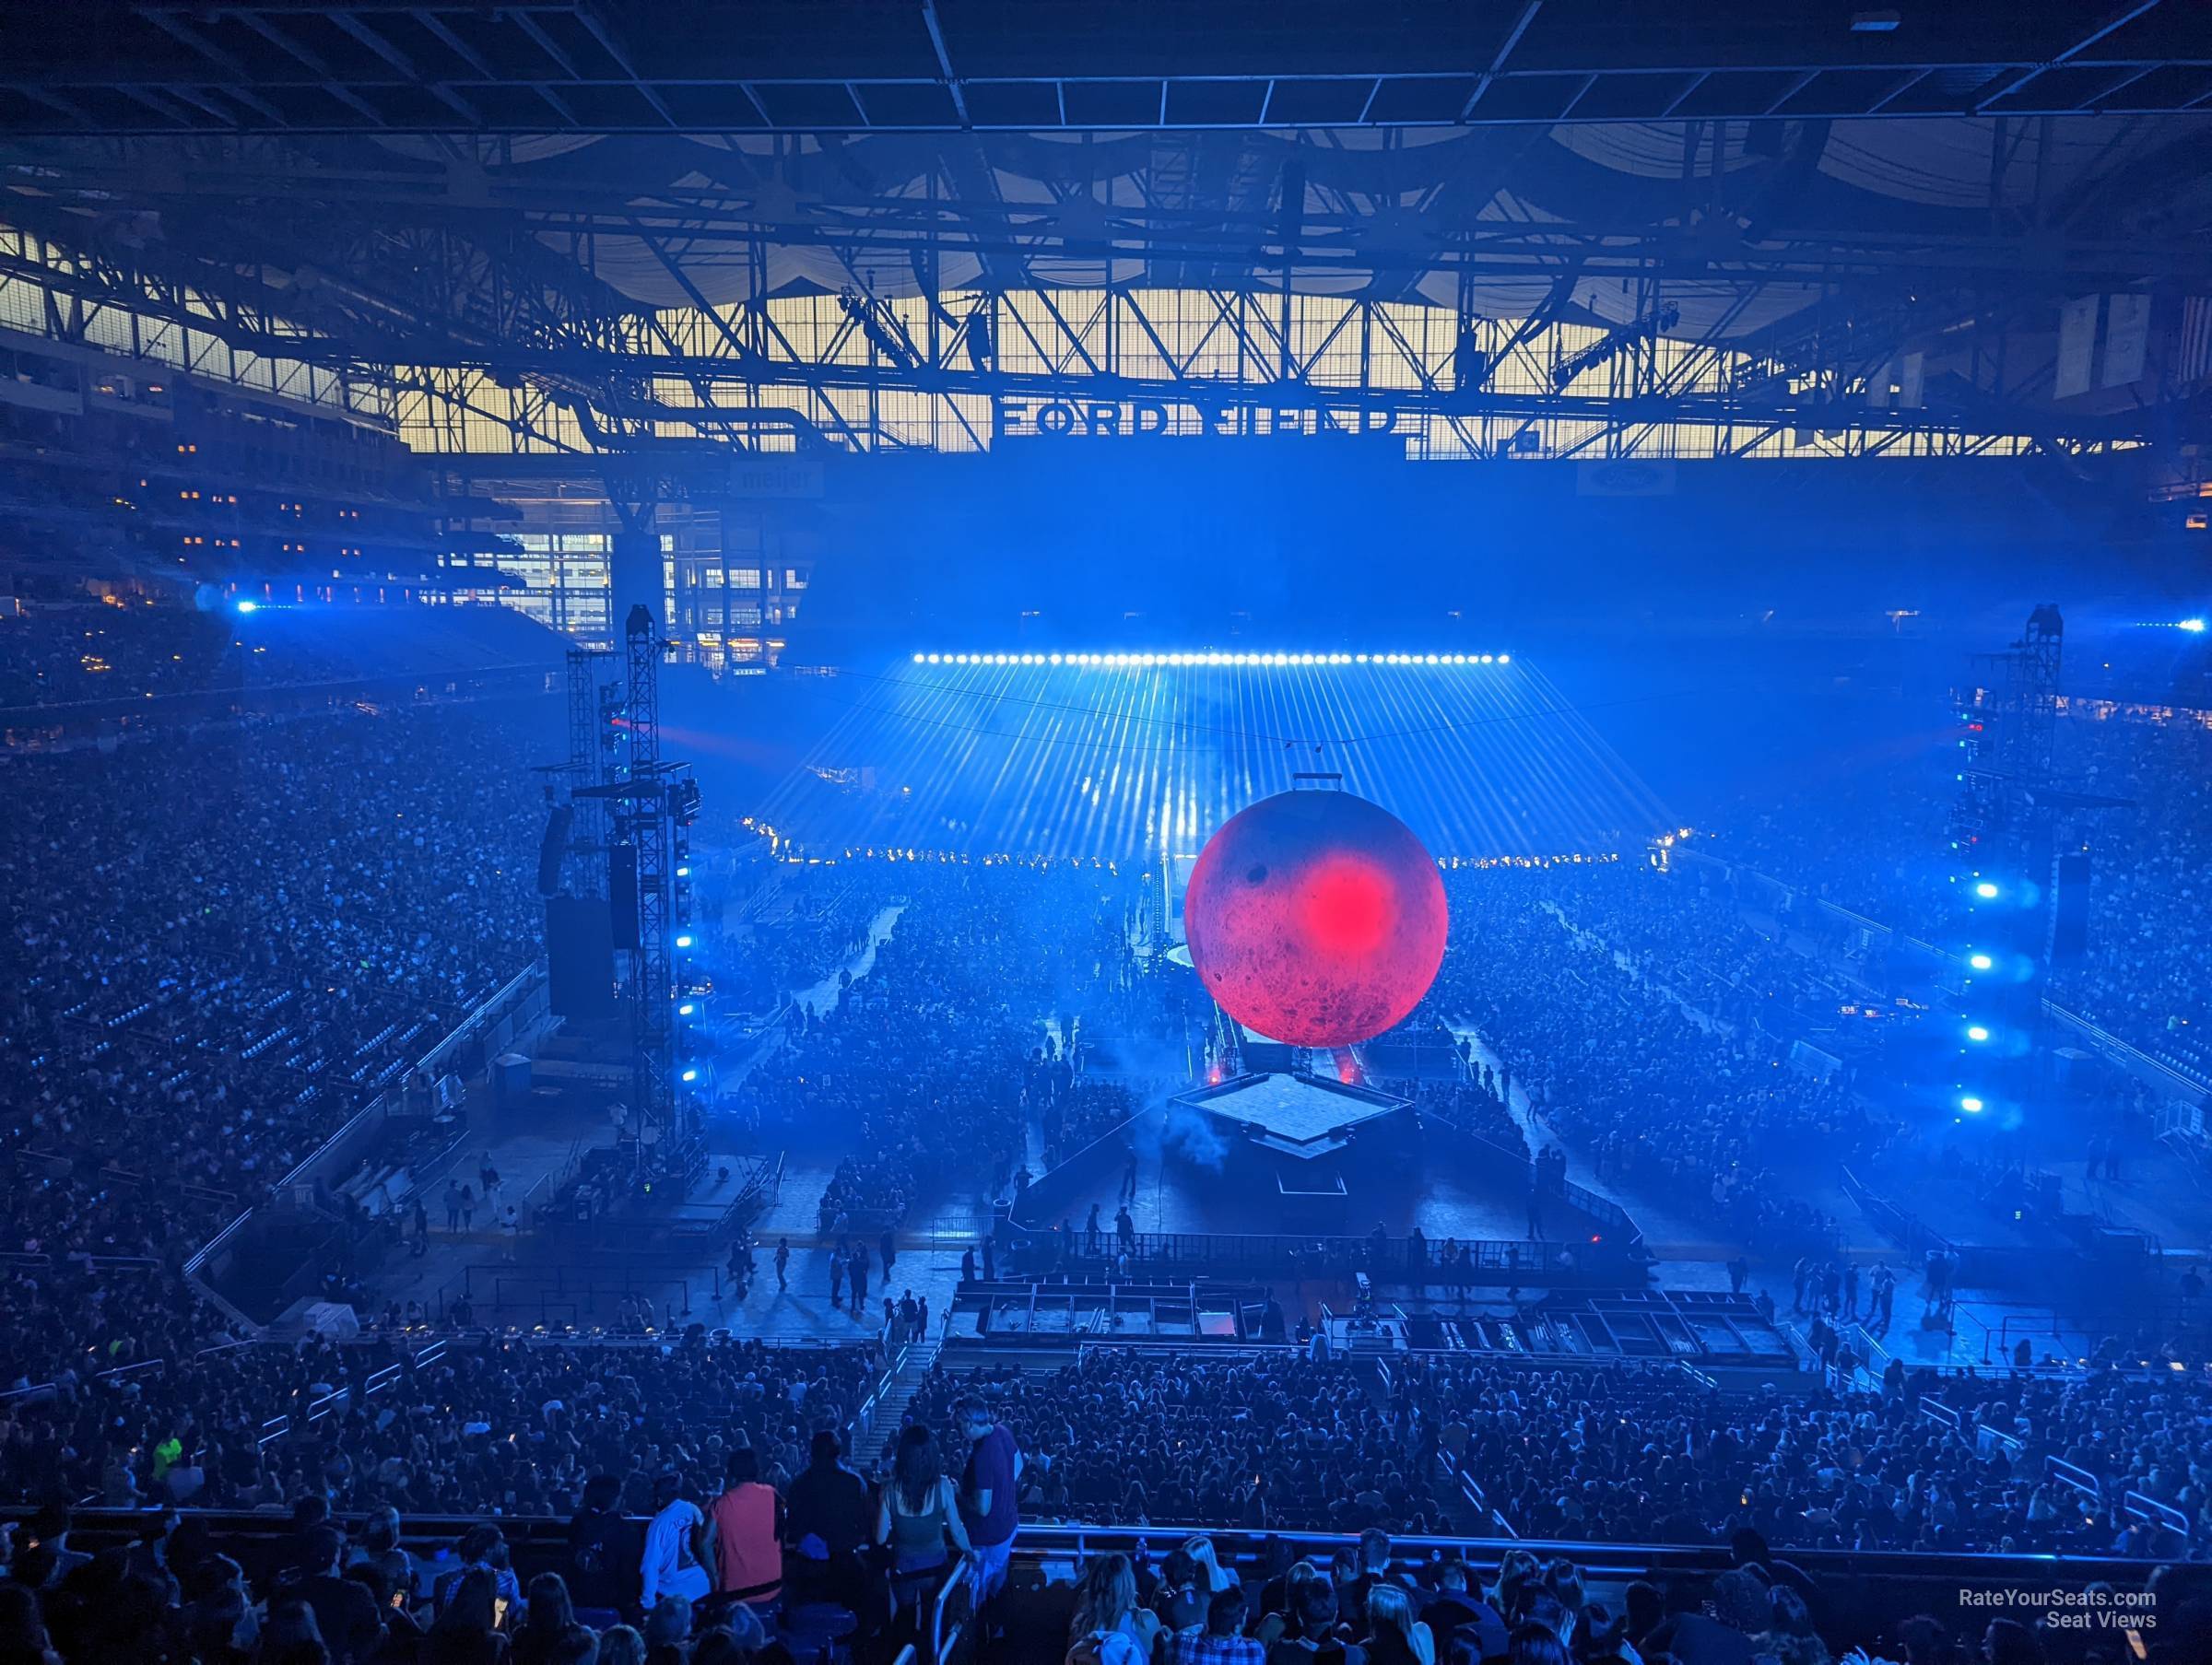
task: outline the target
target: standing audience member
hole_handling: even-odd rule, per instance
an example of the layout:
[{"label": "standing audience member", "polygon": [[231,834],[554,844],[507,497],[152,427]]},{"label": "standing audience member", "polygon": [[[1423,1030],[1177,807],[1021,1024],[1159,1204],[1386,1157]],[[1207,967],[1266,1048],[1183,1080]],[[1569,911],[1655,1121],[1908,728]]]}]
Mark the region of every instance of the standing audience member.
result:
[{"label": "standing audience member", "polygon": [[707,1561],[712,1570],[717,1593],[753,1607],[775,1601],[782,1593],[784,1506],[773,1488],[760,1482],[759,1454],[749,1446],[740,1446],[728,1455],[725,1470],[726,1488],[708,1510]]},{"label": "standing audience member", "polygon": [[901,1432],[889,1481],[880,1489],[876,1530],[876,1542],[890,1547],[894,1601],[901,1612],[912,1612],[935,1574],[946,1565],[952,1548],[973,1553],[952,1482],[944,1473],[935,1437],[926,1427],[910,1426]]},{"label": "standing audience member", "polygon": [[1018,1523],[1016,1486],[1023,1472],[1023,1458],[1012,1436],[999,1422],[985,1401],[971,1396],[957,1406],[963,1432],[971,1444],[962,1486],[961,1510],[967,1528],[974,1567],[974,1605],[979,1615],[1004,1585]]},{"label": "standing audience member", "polygon": [[830,1600],[857,1610],[860,1577],[859,1551],[873,1539],[874,1511],[866,1481],[843,1462],[843,1443],[835,1430],[819,1429],[812,1436],[809,1463],[787,1488],[784,1536],[793,1554],[786,1558],[785,1572],[794,1602]]},{"label": "standing audience member", "polygon": [[620,1508],[621,1481],[612,1474],[593,1475],[584,1487],[582,1507],[569,1524],[570,1590],[577,1604],[584,1609],[626,1614],[641,1611],[643,1532]]}]

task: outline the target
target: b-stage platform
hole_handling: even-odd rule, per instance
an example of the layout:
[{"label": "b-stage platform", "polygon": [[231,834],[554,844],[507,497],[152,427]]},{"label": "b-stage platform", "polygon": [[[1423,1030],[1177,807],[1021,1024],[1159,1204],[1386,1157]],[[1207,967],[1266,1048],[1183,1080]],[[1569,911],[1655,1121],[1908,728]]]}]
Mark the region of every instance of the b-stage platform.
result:
[{"label": "b-stage platform", "polygon": [[[1130,1214],[1132,1262],[1149,1270],[1168,1265],[1281,1275],[1296,1265],[1336,1261],[1377,1235],[1403,1242],[1418,1228],[1441,1255],[1446,1243],[1457,1243],[1475,1281],[1535,1287],[1566,1262],[1584,1287],[1602,1275],[1631,1287],[1645,1281],[1636,1225],[1618,1207],[1573,1185],[1539,1188],[1526,1155],[1431,1121],[1396,1096],[1312,1077],[1251,1076],[1205,1088],[1158,1083],[1148,1107],[1035,1180],[1013,1202],[1006,1221],[1030,1270],[1113,1260],[1121,1209]],[[1133,1166],[1142,1178],[1133,1195],[1128,1180]]]},{"label": "b-stage platform", "polygon": [[1308,1162],[1343,1151],[1365,1132],[1384,1133],[1391,1118],[1411,1118],[1412,1101],[1393,1095],[1310,1075],[1268,1073],[1244,1075],[1178,1096],[1173,1105],[1203,1113],[1223,1131],[1282,1155]]}]

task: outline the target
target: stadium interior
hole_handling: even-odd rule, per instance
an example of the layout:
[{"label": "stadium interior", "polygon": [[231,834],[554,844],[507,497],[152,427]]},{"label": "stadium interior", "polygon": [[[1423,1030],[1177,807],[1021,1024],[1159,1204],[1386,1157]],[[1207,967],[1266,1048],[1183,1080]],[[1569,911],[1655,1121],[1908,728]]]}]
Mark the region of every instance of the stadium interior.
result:
[{"label": "stadium interior", "polygon": [[76,0],[0,12],[0,1665],[2203,1665],[2212,1650],[2212,10],[2188,0]]}]

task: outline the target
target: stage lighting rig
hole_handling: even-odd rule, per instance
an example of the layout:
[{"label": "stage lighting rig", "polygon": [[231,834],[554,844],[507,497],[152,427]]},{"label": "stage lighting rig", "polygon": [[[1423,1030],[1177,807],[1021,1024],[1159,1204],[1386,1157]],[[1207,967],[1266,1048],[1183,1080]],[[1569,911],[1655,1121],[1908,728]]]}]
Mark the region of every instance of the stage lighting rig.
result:
[{"label": "stage lighting rig", "polygon": [[1601,365],[1630,347],[1650,342],[1678,326],[1681,310],[1670,301],[1640,319],[1615,327],[1597,341],[1560,359],[1551,374],[1555,390],[1564,392],[1580,375]]}]

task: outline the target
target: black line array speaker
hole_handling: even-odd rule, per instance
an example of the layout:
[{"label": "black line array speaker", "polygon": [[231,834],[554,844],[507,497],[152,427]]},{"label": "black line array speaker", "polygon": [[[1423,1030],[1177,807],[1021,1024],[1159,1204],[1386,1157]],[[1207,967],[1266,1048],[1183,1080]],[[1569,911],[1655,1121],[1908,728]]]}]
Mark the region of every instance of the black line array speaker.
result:
[{"label": "black line array speaker", "polygon": [[614,845],[609,851],[608,889],[614,946],[633,951],[641,946],[640,929],[638,853],[633,845]]},{"label": "black line array speaker", "polygon": [[2053,867],[2048,964],[2054,969],[2077,966],[2086,955],[2090,897],[2090,857],[2085,852],[2069,852],[2057,856]]},{"label": "black line array speaker", "polygon": [[614,947],[608,905],[604,899],[560,895],[546,899],[546,934],[551,1010],[559,1016],[584,1021],[610,1020],[618,1011],[615,977]]},{"label": "black line array speaker", "polygon": [[560,873],[571,835],[574,812],[571,805],[559,804],[549,810],[542,838],[538,862],[537,884],[541,896],[551,898],[560,890]]}]

